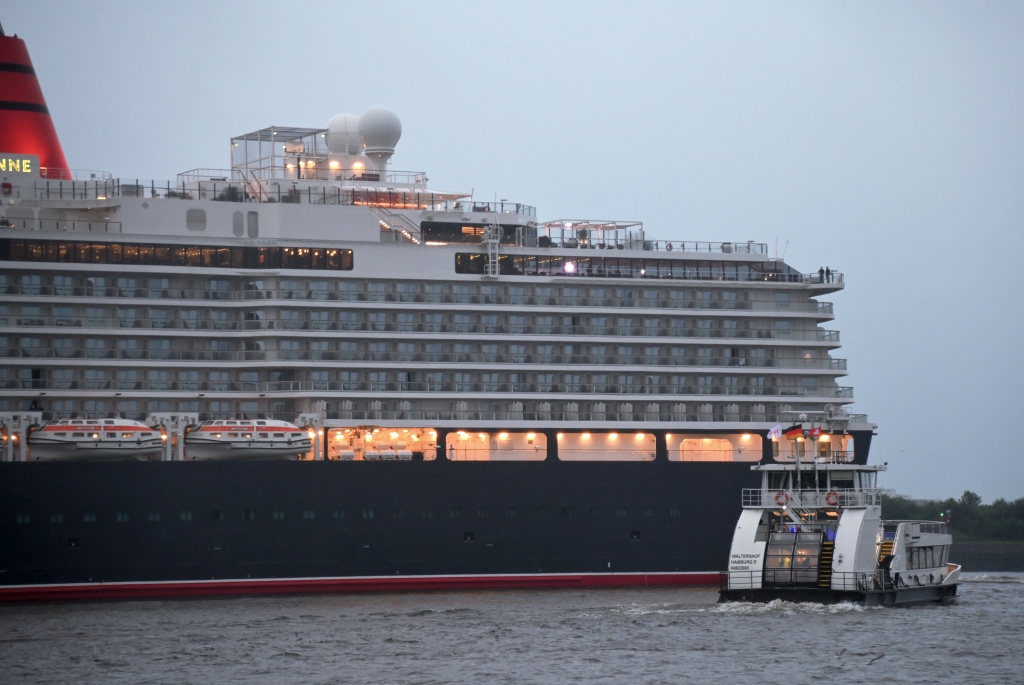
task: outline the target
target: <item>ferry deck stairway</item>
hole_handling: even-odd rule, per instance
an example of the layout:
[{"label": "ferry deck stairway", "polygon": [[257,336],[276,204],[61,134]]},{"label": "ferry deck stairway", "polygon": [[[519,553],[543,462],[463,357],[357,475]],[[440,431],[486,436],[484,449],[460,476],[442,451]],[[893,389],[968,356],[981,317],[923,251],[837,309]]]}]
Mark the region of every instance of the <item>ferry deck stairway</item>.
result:
[{"label": "ferry deck stairway", "polygon": [[825,589],[831,588],[833,558],[835,543],[832,541],[825,540],[822,544],[819,560],[819,564],[818,587]]}]

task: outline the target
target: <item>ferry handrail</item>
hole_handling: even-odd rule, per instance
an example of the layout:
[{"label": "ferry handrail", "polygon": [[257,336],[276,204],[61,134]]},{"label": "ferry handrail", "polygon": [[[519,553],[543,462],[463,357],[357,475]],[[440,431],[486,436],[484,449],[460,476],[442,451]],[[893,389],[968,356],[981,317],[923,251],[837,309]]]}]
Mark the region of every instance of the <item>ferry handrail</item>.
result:
[{"label": "ferry handrail", "polygon": [[[760,488],[743,488],[741,495],[741,502],[743,507],[754,507],[773,506],[776,502],[774,498],[784,493],[785,503],[791,508],[836,508],[856,506],[867,506],[881,504],[881,497],[885,490],[881,488],[817,490],[802,490],[798,491],[782,489]],[[830,504],[828,496],[830,492],[836,493],[836,505]]]}]

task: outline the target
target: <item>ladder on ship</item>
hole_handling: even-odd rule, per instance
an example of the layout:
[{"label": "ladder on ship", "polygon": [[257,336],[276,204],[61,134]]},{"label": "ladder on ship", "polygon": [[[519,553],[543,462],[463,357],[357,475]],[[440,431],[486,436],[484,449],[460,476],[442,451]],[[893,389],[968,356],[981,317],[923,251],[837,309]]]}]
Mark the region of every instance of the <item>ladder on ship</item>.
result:
[{"label": "ladder on ship", "polygon": [[825,540],[822,544],[819,561],[818,587],[824,589],[830,589],[832,577],[832,566],[835,543],[831,541]]}]

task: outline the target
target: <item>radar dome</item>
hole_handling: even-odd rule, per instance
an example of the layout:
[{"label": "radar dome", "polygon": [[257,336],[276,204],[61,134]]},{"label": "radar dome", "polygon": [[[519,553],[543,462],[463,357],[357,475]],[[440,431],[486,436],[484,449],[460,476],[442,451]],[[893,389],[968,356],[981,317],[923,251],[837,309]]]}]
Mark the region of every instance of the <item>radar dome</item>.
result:
[{"label": "radar dome", "polygon": [[362,147],[358,131],[359,119],[355,114],[343,113],[335,116],[329,121],[327,128],[327,139],[329,152],[333,154],[352,155],[357,155],[361,153]]},{"label": "radar dome", "polygon": [[358,134],[367,151],[378,150],[384,150],[393,151],[400,138],[402,129],[400,120],[394,112],[382,106],[375,106],[366,110],[358,119]]}]

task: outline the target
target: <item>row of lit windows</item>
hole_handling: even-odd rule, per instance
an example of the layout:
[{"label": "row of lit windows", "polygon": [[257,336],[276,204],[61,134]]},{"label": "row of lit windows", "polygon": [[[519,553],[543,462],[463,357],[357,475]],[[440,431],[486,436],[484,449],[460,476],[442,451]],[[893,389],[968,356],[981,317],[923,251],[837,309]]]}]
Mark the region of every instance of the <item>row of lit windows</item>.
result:
[{"label": "row of lit windows", "polygon": [[353,252],[349,249],[289,247],[242,247],[163,245],[73,241],[0,239],[0,260],[9,261],[136,265],[153,265],[193,267],[263,269],[293,268],[298,269],[353,270]]},{"label": "row of lit windows", "polygon": [[[332,509],[328,518],[337,520],[351,518],[373,519],[387,517],[397,519],[406,517],[405,509],[378,510],[371,508],[361,508],[356,510]],[[465,517],[488,518],[492,517],[492,509],[488,507],[467,508],[451,507],[438,513],[438,517],[456,519]],[[566,518],[580,515],[592,518],[601,518],[604,514],[602,507],[575,508],[571,506],[563,506],[553,511],[556,515]],[[239,518],[249,521],[257,519],[257,511],[252,509],[243,509],[240,514],[229,515],[225,510],[213,509],[209,520],[220,521]],[[151,511],[136,520],[156,522],[164,521],[164,514],[159,511]],[[119,511],[114,513],[114,520],[120,523],[126,523],[133,520],[132,514],[126,511]],[[520,507],[510,506],[500,510],[506,518],[519,518]],[[179,521],[192,521],[196,519],[192,510],[181,510],[176,514]],[[423,507],[414,514],[420,518],[429,519],[435,518],[435,510]],[[302,509],[298,515],[304,520],[315,520],[317,516],[315,509]],[[17,524],[29,524],[33,520],[30,513],[18,513],[15,518]],[[538,518],[549,517],[548,507],[532,507],[532,514]],[[271,520],[286,520],[285,509],[273,509],[270,513]],[[642,507],[639,512],[645,517],[652,518],[657,515],[657,507]],[[50,513],[49,522],[55,524],[65,523],[64,513]],[[628,507],[615,507],[612,513],[618,518],[626,518],[629,514]],[[82,515],[83,523],[96,523],[99,519],[96,513],[88,512]],[[668,516],[678,518],[682,516],[682,508],[677,506],[667,507]]]}]

